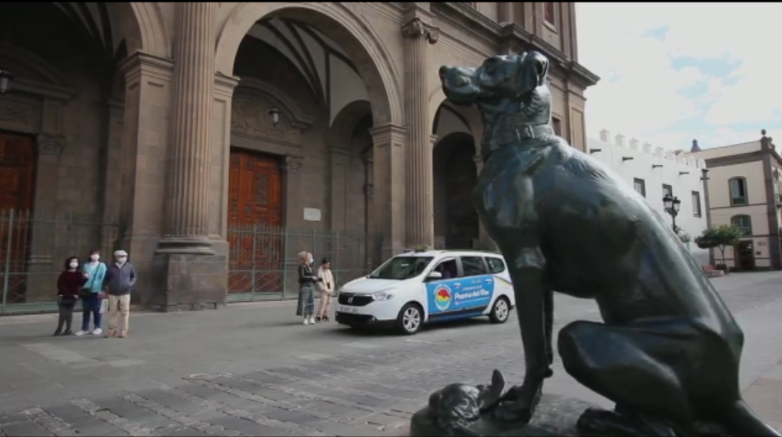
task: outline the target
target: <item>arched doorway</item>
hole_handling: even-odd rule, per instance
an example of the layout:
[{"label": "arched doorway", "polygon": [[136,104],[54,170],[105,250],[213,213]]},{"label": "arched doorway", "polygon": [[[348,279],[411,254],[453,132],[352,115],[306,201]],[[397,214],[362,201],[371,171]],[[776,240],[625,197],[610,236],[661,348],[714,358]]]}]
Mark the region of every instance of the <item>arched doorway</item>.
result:
[{"label": "arched doorway", "polygon": [[[132,41],[134,50],[142,48],[139,27],[129,3],[3,3],[0,8],[0,65],[14,75],[10,91],[0,97],[0,172],[4,176],[0,188],[0,248],[0,274],[10,272],[8,285],[2,290],[6,304],[52,303],[51,285],[62,267],[62,259],[73,254],[83,255],[98,247],[110,252],[117,235],[117,222],[107,223],[102,220],[118,214],[118,205],[109,200],[119,198],[120,171],[114,171],[122,161],[109,151],[121,147],[123,82],[118,66],[128,53],[128,41]],[[16,211],[13,226],[8,219],[10,210]]]},{"label": "arched doorway", "polygon": [[472,202],[471,195],[477,181],[477,169],[474,161],[475,151],[474,142],[471,135],[464,133],[453,133],[438,141],[434,149],[435,223],[435,234],[438,238],[438,242],[446,249],[468,249],[475,248],[479,235],[479,221]]},{"label": "arched doorway", "polygon": [[[372,177],[372,138],[369,132],[375,120],[391,120],[393,110],[381,72],[366,46],[367,35],[357,36],[348,28],[357,25],[355,19],[335,21],[333,8],[321,11],[310,9],[280,9],[272,4],[238,5],[229,30],[224,29],[218,45],[218,70],[229,71],[241,80],[233,95],[230,125],[229,180],[226,194],[229,253],[229,292],[234,300],[270,296],[295,288],[296,255],[302,251],[312,252],[317,260],[328,257],[335,268],[336,281],[342,283],[366,272],[367,206],[371,198],[367,180]],[[247,31],[238,45],[231,35],[240,29]],[[237,56],[230,60],[226,54],[235,43]],[[272,112],[279,114],[276,123],[269,117]]]},{"label": "arched doorway", "polygon": [[440,107],[435,118],[434,131],[438,138],[433,151],[435,230],[436,247],[447,249],[464,249],[477,248],[480,231],[479,220],[472,203],[471,195],[477,181],[476,150],[474,138],[466,118],[457,110],[445,102]]}]

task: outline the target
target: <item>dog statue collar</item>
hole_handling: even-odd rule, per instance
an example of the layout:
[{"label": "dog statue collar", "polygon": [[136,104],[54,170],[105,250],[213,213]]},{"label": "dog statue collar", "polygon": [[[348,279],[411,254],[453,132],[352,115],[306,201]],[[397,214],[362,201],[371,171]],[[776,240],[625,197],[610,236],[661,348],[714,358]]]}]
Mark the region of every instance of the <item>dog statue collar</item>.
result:
[{"label": "dog statue collar", "polygon": [[554,131],[549,124],[535,125],[523,124],[511,127],[507,127],[495,133],[494,143],[499,147],[514,143],[518,143],[525,140],[537,138],[554,136]]}]

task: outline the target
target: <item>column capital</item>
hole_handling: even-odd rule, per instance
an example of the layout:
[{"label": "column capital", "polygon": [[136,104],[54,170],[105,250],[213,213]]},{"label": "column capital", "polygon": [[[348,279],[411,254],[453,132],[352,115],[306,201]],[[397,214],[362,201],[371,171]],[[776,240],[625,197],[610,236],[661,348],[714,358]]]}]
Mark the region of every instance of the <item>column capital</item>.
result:
[{"label": "column capital", "polygon": [[402,26],[402,33],[404,37],[413,39],[423,37],[431,44],[435,44],[439,39],[440,32],[439,28],[423,21],[420,17],[414,17]]},{"label": "column capital", "polygon": [[299,156],[291,155],[286,155],[282,162],[282,170],[287,174],[296,174],[300,173],[303,167],[303,162],[304,158]]},{"label": "column capital", "polygon": [[229,98],[233,96],[234,89],[240,84],[241,78],[233,76],[229,76],[224,74],[220,72],[215,73],[215,78],[214,89],[215,93]]},{"label": "column capital", "polygon": [[129,56],[120,64],[119,68],[125,77],[126,83],[129,83],[138,77],[143,74],[157,75],[164,79],[169,80],[173,76],[174,64],[173,60],[152,55],[146,53],[141,51],[137,51]]},{"label": "column capital", "polygon": [[330,145],[327,148],[329,155],[340,155],[349,156],[352,154],[350,150],[339,146]]},{"label": "column capital", "polygon": [[66,140],[63,136],[53,135],[42,133],[36,137],[38,149],[39,156],[40,155],[60,156],[66,144]]},{"label": "column capital", "polygon": [[372,136],[373,142],[376,146],[382,146],[392,144],[399,146],[403,145],[407,136],[407,129],[393,124],[388,124],[386,125],[374,127],[369,130],[370,135]]}]

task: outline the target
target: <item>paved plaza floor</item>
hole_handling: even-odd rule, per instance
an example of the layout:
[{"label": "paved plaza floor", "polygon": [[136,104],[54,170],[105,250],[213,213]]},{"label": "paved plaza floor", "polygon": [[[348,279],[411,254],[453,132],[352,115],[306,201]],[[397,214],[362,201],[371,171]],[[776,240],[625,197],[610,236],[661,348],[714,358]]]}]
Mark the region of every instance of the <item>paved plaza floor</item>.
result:
[{"label": "paved plaza floor", "polygon": [[[301,325],[291,302],[274,302],[258,304],[235,304],[224,310],[176,314],[132,313],[129,339],[49,337],[55,326],[55,315],[37,315],[0,318],[0,436],[113,436],[117,435],[158,436],[403,435],[411,413],[424,406],[430,392],[452,382],[488,383],[493,368],[500,368],[512,383],[520,382],[523,372],[523,355],[515,317],[504,325],[493,325],[482,319],[431,328],[411,337],[374,333],[359,333],[332,323],[309,326]],[[748,401],[770,425],[782,429],[782,274],[776,273],[735,274],[712,280],[744,329],[747,338],[742,366],[742,387]],[[574,382],[556,361],[555,375],[546,385],[545,391],[611,406],[607,401]],[[557,297],[556,322],[558,328],[575,319],[598,319],[593,302]]]}]

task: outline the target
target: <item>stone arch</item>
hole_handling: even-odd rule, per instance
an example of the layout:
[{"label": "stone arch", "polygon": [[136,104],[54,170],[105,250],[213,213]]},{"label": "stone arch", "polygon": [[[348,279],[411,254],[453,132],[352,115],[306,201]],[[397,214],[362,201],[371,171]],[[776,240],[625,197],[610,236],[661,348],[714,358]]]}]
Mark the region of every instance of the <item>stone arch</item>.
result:
[{"label": "stone arch", "polygon": [[290,15],[300,21],[304,21],[331,37],[348,51],[356,55],[355,61],[361,77],[366,82],[371,102],[372,112],[377,124],[391,123],[398,125],[404,125],[401,102],[397,85],[387,53],[382,44],[360,18],[346,6],[336,2],[315,3],[311,2],[296,3],[293,7],[291,3],[273,2],[275,3],[241,3],[234,10],[219,33],[217,45],[216,60],[216,71],[231,76],[240,43],[256,22],[269,14]]},{"label": "stone arch", "polygon": [[22,68],[27,68],[23,71],[14,71],[15,75],[19,77],[14,84],[14,88],[19,88],[18,83],[24,85],[25,81],[30,80],[41,83],[63,87],[66,86],[63,78],[58,69],[51,65],[44,59],[38,56],[33,53],[8,43],[0,42],[0,63],[4,65],[16,65]]},{"label": "stone arch", "polygon": [[466,124],[469,129],[469,133],[473,136],[476,142],[476,147],[483,135],[483,122],[477,108],[473,106],[458,106],[450,103],[443,92],[439,87],[430,97],[429,110],[431,125],[431,132],[436,135],[438,127],[438,121],[441,109],[446,107],[455,114],[458,114],[459,118]]},{"label": "stone arch", "polygon": [[347,148],[355,129],[358,124],[369,115],[371,116],[371,107],[370,102],[363,100],[356,100],[347,105],[338,113],[330,127],[327,140],[330,146],[335,147]]},{"label": "stone arch", "polygon": [[119,25],[126,37],[128,55],[139,51],[159,57],[171,58],[171,45],[163,24],[164,22],[159,6],[156,2],[119,2],[113,4],[116,9],[119,20]]}]

